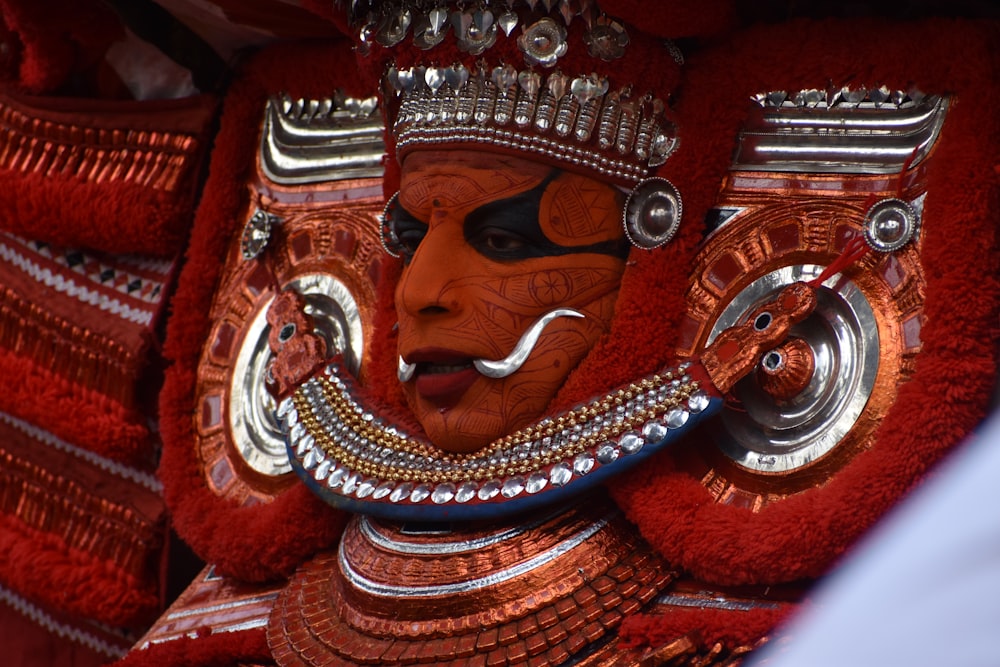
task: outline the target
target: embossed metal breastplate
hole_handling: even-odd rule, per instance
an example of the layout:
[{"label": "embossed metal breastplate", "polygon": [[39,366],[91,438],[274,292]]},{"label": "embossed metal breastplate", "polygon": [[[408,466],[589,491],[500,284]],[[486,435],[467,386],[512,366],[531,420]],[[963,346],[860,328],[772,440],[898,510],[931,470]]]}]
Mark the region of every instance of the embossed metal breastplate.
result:
[{"label": "embossed metal breastplate", "polygon": [[526,522],[452,529],[429,526],[414,527],[357,516],[350,522],[337,551],[319,556],[299,571],[277,601],[268,626],[268,639],[279,665],[433,664],[438,665],[605,665],[609,659],[620,665],[623,655],[614,642],[620,620],[647,605],[674,577],[613,505],[603,497],[589,496],[584,503]]}]

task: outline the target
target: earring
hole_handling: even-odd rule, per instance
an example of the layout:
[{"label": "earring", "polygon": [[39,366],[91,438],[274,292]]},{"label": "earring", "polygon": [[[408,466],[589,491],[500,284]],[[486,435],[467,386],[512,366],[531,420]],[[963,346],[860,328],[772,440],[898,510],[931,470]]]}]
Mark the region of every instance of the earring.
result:
[{"label": "earring", "polygon": [[623,222],[626,235],[632,244],[642,249],[652,249],[664,244],[671,240],[679,228],[682,215],[682,202],[679,192],[671,182],[663,178],[655,177],[646,179],[636,185],[627,198],[623,215]]},{"label": "earring", "polygon": [[380,218],[380,239],[384,250],[391,256],[398,259],[402,253],[403,247],[396,233],[393,215],[398,202],[399,190],[387,200]]}]

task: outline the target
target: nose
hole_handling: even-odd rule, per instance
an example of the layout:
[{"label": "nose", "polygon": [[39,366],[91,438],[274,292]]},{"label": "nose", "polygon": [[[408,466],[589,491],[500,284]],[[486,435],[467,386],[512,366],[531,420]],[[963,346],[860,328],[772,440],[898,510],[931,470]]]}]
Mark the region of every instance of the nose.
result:
[{"label": "nose", "polygon": [[409,263],[404,269],[397,290],[397,307],[412,317],[426,317],[457,312],[461,309],[461,280],[463,273],[462,246],[465,242],[460,232],[456,235],[448,224],[432,225],[418,246]]}]

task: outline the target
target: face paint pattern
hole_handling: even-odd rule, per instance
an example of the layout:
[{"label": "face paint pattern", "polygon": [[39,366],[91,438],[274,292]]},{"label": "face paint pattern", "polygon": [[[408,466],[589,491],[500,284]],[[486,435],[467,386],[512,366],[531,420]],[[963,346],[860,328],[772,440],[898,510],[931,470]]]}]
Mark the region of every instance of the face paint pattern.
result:
[{"label": "face paint pattern", "polygon": [[[539,417],[571,371],[587,353],[609,324],[624,263],[621,258],[620,195],[611,187],[583,176],[553,172],[549,167],[521,159],[461,151],[429,151],[410,155],[403,166],[397,233],[407,249],[407,262],[396,291],[400,354],[406,362],[416,364],[415,374],[402,385],[410,406],[432,441],[447,451],[471,452]],[[584,318],[557,318],[545,328],[529,358],[515,374],[499,379],[483,377],[471,366],[474,358],[497,360],[507,356],[523,334],[538,319],[555,308],[573,308],[583,314]]]}]

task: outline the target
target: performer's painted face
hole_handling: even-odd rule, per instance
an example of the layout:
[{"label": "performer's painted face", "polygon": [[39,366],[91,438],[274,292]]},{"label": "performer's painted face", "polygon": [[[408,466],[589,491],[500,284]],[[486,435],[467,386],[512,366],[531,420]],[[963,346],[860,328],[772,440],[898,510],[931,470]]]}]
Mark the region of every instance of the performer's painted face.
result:
[{"label": "performer's painted face", "polygon": [[[567,377],[609,326],[627,251],[621,224],[622,195],[610,185],[523,159],[465,150],[415,152],[404,160],[398,203],[391,216],[407,262],[395,293],[399,328],[399,354],[405,363],[414,365],[412,376],[402,382],[408,402],[433,444],[451,452],[472,452],[540,417]],[[545,325],[522,366],[504,378],[487,377],[474,367],[474,360],[500,360],[508,357],[531,326],[556,309],[574,309],[584,317],[559,316]]]}]

